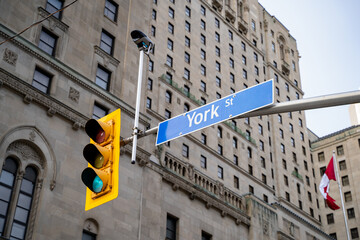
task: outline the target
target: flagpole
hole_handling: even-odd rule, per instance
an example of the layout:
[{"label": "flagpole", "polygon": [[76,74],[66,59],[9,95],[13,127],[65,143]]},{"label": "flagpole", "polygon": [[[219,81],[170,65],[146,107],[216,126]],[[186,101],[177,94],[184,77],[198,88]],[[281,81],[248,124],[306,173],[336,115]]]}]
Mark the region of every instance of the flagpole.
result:
[{"label": "flagpole", "polygon": [[350,235],[348,229],[347,216],[346,218],[345,207],[343,197],[343,195],[341,187],[339,175],[338,170],[336,158],[335,153],[335,151],[333,151],[333,163],[335,167],[336,176],[337,180],[336,180],[338,184],[339,188],[341,201],[342,205],[342,207],[344,218],[345,226],[347,237],[348,240],[350,240]]}]

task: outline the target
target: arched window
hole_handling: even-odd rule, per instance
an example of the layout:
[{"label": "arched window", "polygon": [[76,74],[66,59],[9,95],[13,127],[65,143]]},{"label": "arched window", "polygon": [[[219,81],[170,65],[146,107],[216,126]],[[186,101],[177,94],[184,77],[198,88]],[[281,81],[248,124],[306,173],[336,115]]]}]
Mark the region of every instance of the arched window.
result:
[{"label": "arched window", "polygon": [[35,185],[37,177],[37,171],[32,167],[28,167],[25,169],[25,173],[21,183],[20,189],[19,191],[17,204],[16,206],[14,218],[11,230],[11,238],[18,239],[24,239],[26,234],[27,226],[31,208],[33,196],[34,196]]},{"label": "arched window", "polygon": [[13,193],[15,183],[15,179],[17,172],[18,167],[15,161],[11,158],[7,158],[2,169],[2,171],[0,175],[0,236],[4,236],[5,224],[9,214],[8,212],[10,203],[11,201],[12,191]]}]

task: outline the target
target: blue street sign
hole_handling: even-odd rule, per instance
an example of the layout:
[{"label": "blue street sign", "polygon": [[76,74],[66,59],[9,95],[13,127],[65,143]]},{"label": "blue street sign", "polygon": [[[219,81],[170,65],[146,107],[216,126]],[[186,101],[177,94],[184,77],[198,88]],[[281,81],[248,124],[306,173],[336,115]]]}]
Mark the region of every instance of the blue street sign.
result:
[{"label": "blue street sign", "polygon": [[268,106],[274,103],[273,80],[270,80],[265,82],[240,91],[218,100],[177,116],[160,123],[159,124],[156,143],[158,145],[176,138],[181,137],[206,127],[219,123],[246,113],[252,111]]}]

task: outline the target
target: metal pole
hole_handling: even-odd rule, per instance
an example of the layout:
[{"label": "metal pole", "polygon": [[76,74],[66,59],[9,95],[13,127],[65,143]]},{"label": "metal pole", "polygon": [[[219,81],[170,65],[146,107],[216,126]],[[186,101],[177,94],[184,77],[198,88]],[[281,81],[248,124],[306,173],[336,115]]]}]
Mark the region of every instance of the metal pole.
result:
[{"label": "metal pole", "polygon": [[139,66],[138,75],[137,95],[136,98],[135,118],[133,133],[133,139],[132,154],[131,163],[135,165],[136,157],[137,140],[138,130],[139,116],[140,104],[141,90],[142,82],[143,62],[144,56],[144,52],[142,49],[140,52]]},{"label": "metal pole", "polygon": [[335,151],[333,151],[333,163],[335,167],[336,177],[339,189],[343,212],[346,231],[347,237],[348,240],[350,240],[350,235],[348,229],[347,216],[346,218],[345,207],[343,197],[343,195],[340,182],[338,170],[336,158],[335,153]]},{"label": "metal pole", "polygon": [[313,109],[330,107],[350,104],[355,103],[360,103],[360,91],[351,91],[353,92],[348,92],[328,95],[316,97],[309,98],[277,103],[269,107],[253,111],[237,117],[238,118],[250,117],[262,115],[267,115],[279,113],[290,112],[302,110],[308,110]]},{"label": "metal pole", "polygon": [[[354,91],[350,92],[336,94],[328,95],[317,97],[302,99],[292,101],[277,103],[271,106],[251,112],[247,113],[233,119],[238,119],[247,117],[251,117],[263,115],[268,115],[280,113],[298,111],[302,110],[306,110],[330,107],[344,105],[355,103],[360,103],[360,91]],[[152,134],[156,134],[158,130],[158,126],[138,134],[138,138]],[[122,140],[121,141],[121,147],[133,141],[135,137],[135,135]]]}]

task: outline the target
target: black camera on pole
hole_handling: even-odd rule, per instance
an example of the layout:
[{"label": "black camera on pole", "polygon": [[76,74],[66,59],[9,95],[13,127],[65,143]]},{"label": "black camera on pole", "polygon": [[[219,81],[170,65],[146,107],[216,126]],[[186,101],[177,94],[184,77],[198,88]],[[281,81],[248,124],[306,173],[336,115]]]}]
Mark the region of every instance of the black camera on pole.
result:
[{"label": "black camera on pole", "polygon": [[151,51],[154,46],[154,43],[142,32],[138,30],[135,30],[131,32],[131,36],[134,42],[137,46],[140,51],[142,51],[142,50],[147,54]]}]

